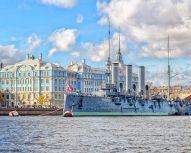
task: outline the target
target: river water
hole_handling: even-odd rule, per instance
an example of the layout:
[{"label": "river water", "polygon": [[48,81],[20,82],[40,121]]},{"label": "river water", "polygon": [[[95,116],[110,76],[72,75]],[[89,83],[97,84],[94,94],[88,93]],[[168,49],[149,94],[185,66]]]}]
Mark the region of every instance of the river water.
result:
[{"label": "river water", "polygon": [[41,116],[27,117],[0,117],[0,153],[18,152],[27,153],[93,153],[140,153],[146,153],[150,152],[159,153],[163,152],[166,153],[191,153],[191,116],[149,117],[80,117],[66,118],[59,116],[48,116],[39,117]]}]

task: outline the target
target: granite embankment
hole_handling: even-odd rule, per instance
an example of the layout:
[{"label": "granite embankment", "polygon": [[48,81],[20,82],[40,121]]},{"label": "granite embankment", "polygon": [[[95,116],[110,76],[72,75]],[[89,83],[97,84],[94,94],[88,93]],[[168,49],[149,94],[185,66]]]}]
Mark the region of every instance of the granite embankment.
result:
[{"label": "granite embankment", "polygon": [[16,110],[19,114],[19,115],[23,116],[34,115],[62,115],[63,111],[63,108],[56,109],[54,108],[0,108],[0,116],[8,116],[9,112],[12,111]]}]

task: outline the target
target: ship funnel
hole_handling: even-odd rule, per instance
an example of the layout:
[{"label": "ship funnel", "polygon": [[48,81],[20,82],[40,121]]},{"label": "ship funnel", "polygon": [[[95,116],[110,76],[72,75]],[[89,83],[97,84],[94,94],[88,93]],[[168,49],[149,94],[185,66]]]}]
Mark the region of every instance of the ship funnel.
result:
[{"label": "ship funnel", "polygon": [[0,63],[0,71],[3,67],[3,63]]},{"label": "ship funnel", "polygon": [[40,53],[38,58],[41,62],[42,60],[42,53]]},{"label": "ship funnel", "polygon": [[27,53],[26,58],[26,60],[29,60],[29,55],[30,57],[29,53]]},{"label": "ship funnel", "polygon": [[132,90],[132,65],[126,65],[126,93],[131,94]]},{"label": "ship funnel", "polygon": [[146,91],[146,97],[145,97],[147,101],[149,99],[150,95],[149,91],[150,93],[149,89],[150,91],[149,86],[150,85],[146,85],[145,87]]},{"label": "ship funnel", "polygon": [[139,94],[143,96],[145,92],[145,67],[144,66],[140,66],[139,68],[138,75],[138,92],[141,93]]},{"label": "ship funnel", "polygon": [[114,84],[117,88],[118,90],[118,81],[119,67],[119,63],[115,62],[117,63],[112,63],[112,84]]}]

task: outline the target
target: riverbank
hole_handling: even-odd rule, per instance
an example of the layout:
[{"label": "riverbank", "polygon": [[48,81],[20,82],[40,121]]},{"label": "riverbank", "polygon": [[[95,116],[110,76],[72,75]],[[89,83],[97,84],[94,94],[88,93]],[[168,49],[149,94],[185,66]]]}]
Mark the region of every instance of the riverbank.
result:
[{"label": "riverbank", "polygon": [[63,108],[0,108],[0,116],[8,116],[10,111],[12,111],[16,110],[19,114],[21,116],[34,116],[43,115],[41,116],[48,115],[52,115],[50,116],[54,115],[52,116],[57,115],[62,115],[63,113]]}]

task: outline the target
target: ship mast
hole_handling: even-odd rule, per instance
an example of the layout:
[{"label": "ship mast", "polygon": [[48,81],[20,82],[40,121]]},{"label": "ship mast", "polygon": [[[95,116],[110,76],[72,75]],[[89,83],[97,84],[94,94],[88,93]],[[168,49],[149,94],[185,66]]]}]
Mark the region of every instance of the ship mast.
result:
[{"label": "ship mast", "polygon": [[171,79],[170,81],[171,75],[171,74],[170,70],[171,72],[170,67],[170,63],[169,58],[170,46],[169,41],[170,39],[168,35],[168,47],[167,45],[168,49],[168,91],[167,100],[170,100],[170,93]]},{"label": "ship mast", "polygon": [[108,30],[108,58],[106,63],[107,69],[108,83],[110,83],[110,75],[111,71],[110,73],[111,69],[110,71],[111,66],[111,62],[110,53],[110,47],[111,43],[110,40],[111,42],[110,37],[111,34],[110,29],[110,20],[108,17],[108,27],[109,25]]}]

